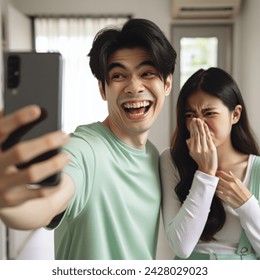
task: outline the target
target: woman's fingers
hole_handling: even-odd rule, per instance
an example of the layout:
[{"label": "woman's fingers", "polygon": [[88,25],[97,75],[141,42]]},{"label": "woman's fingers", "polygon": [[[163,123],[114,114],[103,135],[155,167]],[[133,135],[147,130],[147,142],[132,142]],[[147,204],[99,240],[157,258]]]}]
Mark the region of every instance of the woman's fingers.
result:
[{"label": "woman's fingers", "polygon": [[193,118],[190,124],[190,139],[188,139],[187,144],[189,149],[190,155],[196,162],[199,170],[206,173],[210,175],[215,175],[218,166],[217,159],[217,151],[215,146],[212,140],[207,124],[200,119]]},{"label": "woman's fingers", "polygon": [[208,125],[205,123],[204,124],[204,128],[206,140],[208,147],[213,148],[215,149],[215,145],[212,139],[212,137],[210,133]]},{"label": "woman's fingers", "polygon": [[205,130],[205,123],[203,122],[199,119],[197,119],[197,125],[199,133],[200,138],[200,142],[202,149],[203,150],[207,149],[207,142]]},{"label": "woman's fingers", "polygon": [[230,172],[228,173],[224,171],[220,170],[218,170],[216,174],[220,179],[222,179],[226,181],[232,181],[230,180],[234,179],[234,177],[233,173]]},{"label": "woman's fingers", "polygon": [[222,171],[218,171],[216,175],[219,177],[219,181],[216,192],[216,195],[221,199],[232,207],[237,208],[244,204],[252,195],[245,185],[230,171],[229,173]]},{"label": "woman's fingers", "polygon": [[198,118],[193,118],[191,124],[191,138],[193,141],[194,146],[198,152],[200,152],[205,149],[207,148],[207,142],[206,135],[204,127],[204,123]]},{"label": "woman's fingers", "polygon": [[200,141],[200,137],[199,130],[197,125],[196,120],[194,117],[191,122],[190,129],[190,145],[192,150],[197,149],[201,146]]}]

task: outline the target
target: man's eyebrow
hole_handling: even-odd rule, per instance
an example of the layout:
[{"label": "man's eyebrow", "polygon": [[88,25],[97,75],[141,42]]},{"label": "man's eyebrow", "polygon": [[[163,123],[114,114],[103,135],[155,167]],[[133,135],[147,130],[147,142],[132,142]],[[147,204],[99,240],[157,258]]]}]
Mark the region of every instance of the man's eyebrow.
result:
[{"label": "man's eyebrow", "polygon": [[[144,66],[151,66],[156,68],[155,63],[151,60],[147,60],[142,62],[135,68],[138,69]],[[112,70],[112,69],[117,67],[121,68],[125,70],[127,70],[127,67],[120,63],[116,62],[112,63],[108,66],[108,71]]]},{"label": "man's eyebrow", "polygon": [[114,62],[116,63],[111,63],[108,67],[108,71],[112,70],[112,69],[117,67],[121,68],[125,70],[127,69],[123,64],[119,63]]},{"label": "man's eyebrow", "polygon": [[137,68],[141,68],[143,66],[151,66],[156,68],[155,63],[151,60],[147,60],[142,62],[137,66]]}]

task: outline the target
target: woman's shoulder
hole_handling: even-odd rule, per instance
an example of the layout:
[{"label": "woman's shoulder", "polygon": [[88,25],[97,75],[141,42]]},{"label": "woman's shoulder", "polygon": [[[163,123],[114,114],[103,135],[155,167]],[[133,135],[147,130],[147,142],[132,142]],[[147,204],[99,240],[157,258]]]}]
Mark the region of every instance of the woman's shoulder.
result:
[{"label": "woman's shoulder", "polygon": [[176,169],[176,167],[173,159],[171,154],[171,150],[172,149],[168,148],[164,150],[163,150],[160,155],[160,165],[165,167],[169,167],[175,169]]},{"label": "woman's shoulder", "polygon": [[161,160],[163,161],[171,159],[172,161],[171,152],[170,148],[167,148],[161,152],[160,155],[160,162]]}]

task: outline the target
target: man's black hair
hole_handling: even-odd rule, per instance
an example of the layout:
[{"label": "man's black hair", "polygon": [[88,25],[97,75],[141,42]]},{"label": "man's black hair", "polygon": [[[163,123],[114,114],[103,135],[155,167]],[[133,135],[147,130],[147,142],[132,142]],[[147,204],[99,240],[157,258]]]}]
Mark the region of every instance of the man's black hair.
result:
[{"label": "man's black hair", "polygon": [[164,34],[158,26],[150,20],[142,19],[130,19],[125,23],[121,29],[117,28],[105,28],[98,32],[95,38],[91,49],[88,55],[90,58],[90,67],[93,74],[96,78],[102,82],[103,89],[105,89],[105,81],[108,81],[108,58],[119,49],[128,48],[134,48],[138,47],[147,50],[151,55],[154,64],[164,80],[165,81],[168,75],[174,73],[176,58],[176,52]]}]

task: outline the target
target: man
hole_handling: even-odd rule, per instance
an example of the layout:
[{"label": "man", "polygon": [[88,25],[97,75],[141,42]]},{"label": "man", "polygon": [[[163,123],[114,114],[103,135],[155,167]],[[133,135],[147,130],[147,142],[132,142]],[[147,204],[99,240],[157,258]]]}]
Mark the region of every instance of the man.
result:
[{"label": "man", "polygon": [[170,94],[176,57],[176,53],[160,29],[151,21],[140,19],[131,19],[120,29],[104,29],[99,32],[94,40],[90,54],[90,65],[92,72],[97,79],[102,98],[108,102],[108,116],[104,121],[78,127],[64,149],[71,157],[71,163],[63,169],[63,174],[61,183],[49,193],[45,194],[41,197],[30,200],[20,206],[1,210],[0,215],[6,224],[12,227],[23,229],[38,228],[44,226],[55,229],[55,253],[56,259],[155,259],[160,205],[160,188],[158,168],[158,150],[147,140],[149,131],[161,110],[166,96]]}]

